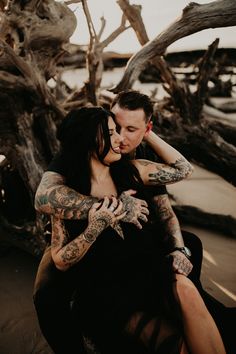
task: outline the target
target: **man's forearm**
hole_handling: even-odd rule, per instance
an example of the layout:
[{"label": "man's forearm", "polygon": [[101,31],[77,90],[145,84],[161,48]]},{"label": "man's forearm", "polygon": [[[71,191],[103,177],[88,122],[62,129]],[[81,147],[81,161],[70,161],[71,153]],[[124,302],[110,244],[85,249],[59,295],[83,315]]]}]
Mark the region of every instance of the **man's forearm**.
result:
[{"label": "man's forearm", "polygon": [[152,131],[151,130],[147,136],[145,136],[145,140],[148,144],[158,156],[160,156],[163,160],[164,161],[169,164],[175,163],[175,161],[181,159],[186,161],[186,163],[189,163],[181,153],[162,139],[156,134]]},{"label": "man's forearm", "polygon": [[175,250],[176,247],[183,247],[184,243],[179,223],[177,218],[172,208],[167,194],[156,196],[155,195],[154,200],[160,220],[163,222],[164,230],[165,234],[164,241],[165,247],[168,254],[171,254],[172,258],[172,268],[174,272],[188,276],[192,269],[192,265],[188,258],[179,250]]},{"label": "man's forearm", "polygon": [[162,223],[165,234],[165,239],[172,239],[174,243],[174,247],[183,247],[184,243],[180,227],[180,225],[176,216],[171,206],[168,195],[167,194],[163,194],[163,195],[156,196],[154,197],[154,201],[156,209],[157,214],[160,221]]},{"label": "man's forearm", "polygon": [[184,245],[184,243],[180,227],[177,217],[176,218],[175,214],[169,218],[165,220],[164,221],[164,228],[165,232],[169,237],[173,237],[175,247],[183,247]]},{"label": "man's forearm", "polygon": [[49,171],[44,173],[44,174],[35,195],[35,207],[39,212],[48,214],[55,215],[63,219],[87,219],[89,211],[91,207],[98,199],[93,197],[89,196],[82,195],[70,188],[65,185],[65,181],[64,177],[57,173],[51,172]]}]

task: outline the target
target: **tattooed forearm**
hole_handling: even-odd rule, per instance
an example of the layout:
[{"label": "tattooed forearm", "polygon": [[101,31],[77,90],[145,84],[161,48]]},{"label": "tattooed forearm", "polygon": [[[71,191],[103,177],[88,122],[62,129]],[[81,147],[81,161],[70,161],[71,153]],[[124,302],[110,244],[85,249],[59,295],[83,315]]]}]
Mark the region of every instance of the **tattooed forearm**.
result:
[{"label": "tattooed forearm", "polygon": [[54,216],[52,216],[52,238],[51,247],[52,257],[57,268],[63,271],[67,270],[70,267],[78,262],[83,256],[86,252],[88,248],[85,244],[81,237],[77,237],[76,239],[71,241],[67,232],[64,226],[64,221]]},{"label": "tattooed forearm", "polygon": [[156,168],[157,172],[151,173],[149,173],[149,182],[152,184],[168,184],[183,180],[185,178],[189,176],[193,171],[192,165],[185,159],[181,158],[176,161],[176,162],[169,165],[159,164],[157,164]]},{"label": "tattooed forearm", "polygon": [[65,265],[70,266],[71,266],[77,263],[79,258],[80,258],[84,249],[84,246],[82,240],[76,240],[72,241],[66,246],[61,255],[62,260]]},{"label": "tattooed forearm", "polygon": [[69,237],[65,229],[63,220],[60,219],[55,217],[51,217],[52,231],[52,237],[51,244],[52,248],[61,248],[66,245],[69,241]]},{"label": "tattooed forearm", "polygon": [[171,245],[175,247],[182,247],[184,244],[180,227],[178,220],[171,206],[169,198],[167,194],[156,196],[154,198],[154,202],[157,215],[162,224],[163,224],[165,233],[165,238],[168,242]]},{"label": "tattooed forearm", "polygon": [[87,219],[89,210],[93,204],[93,203],[97,201],[97,198],[86,196],[80,194],[74,190],[64,185],[65,181],[62,175],[52,172],[45,172],[36,193],[35,198],[35,207],[39,212],[48,214],[52,214],[58,216],[63,219]]},{"label": "tattooed forearm", "polygon": [[94,242],[100,233],[111,224],[112,219],[110,215],[103,211],[98,211],[91,219],[87,228],[84,232],[84,236],[85,240],[90,243]]},{"label": "tattooed forearm", "polygon": [[64,226],[63,220],[60,219],[54,216],[52,218],[52,257],[57,268],[61,270],[67,270],[67,269],[80,261],[104,229],[110,225],[112,219],[110,215],[103,211],[97,211],[97,213],[91,218],[87,227],[85,231],[74,239],[75,240],[70,241]]},{"label": "tattooed forearm", "polygon": [[191,175],[193,171],[192,165],[183,157],[181,157],[174,163],[158,163],[147,160],[137,159],[139,160],[133,160],[132,162],[137,168],[143,181],[147,185],[164,185],[174,183],[184,179]]}]

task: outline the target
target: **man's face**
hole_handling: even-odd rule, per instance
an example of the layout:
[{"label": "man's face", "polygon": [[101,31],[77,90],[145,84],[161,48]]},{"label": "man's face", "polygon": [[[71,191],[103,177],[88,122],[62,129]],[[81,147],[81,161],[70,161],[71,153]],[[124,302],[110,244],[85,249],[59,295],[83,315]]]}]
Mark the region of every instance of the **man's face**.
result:
[{"label": "man's face", "polygon": [[131,111],[131,110],[121,108],[117,103],[111,110],[115,114],[115,118],[116,122],[120,128],[119,134],[120,134],[123,140],[122,140],[120,148],[122,154],[127,154],[135,150],[136,148],[141,142],[144,136],[147,131],[147,123],[145,119],[145,114],[143,109],[139,109]]}]

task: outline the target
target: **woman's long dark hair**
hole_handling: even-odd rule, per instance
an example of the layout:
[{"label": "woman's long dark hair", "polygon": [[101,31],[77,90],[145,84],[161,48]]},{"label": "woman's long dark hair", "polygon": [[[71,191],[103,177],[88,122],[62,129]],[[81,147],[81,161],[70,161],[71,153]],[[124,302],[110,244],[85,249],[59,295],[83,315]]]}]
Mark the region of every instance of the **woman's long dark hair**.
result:
[{"label": "woman's long dark hair", "polygon": [[95,153],[102,163],[111,146],[108,124],[108,118],[110,117],[114,118],[114,114],[100,107],[84,107],[70,111],[64,119],[57,132],[57,137],[61,144],[61,155],[65,163],[66,169],[66,182],[68,186],[79,191],[81,193],[89,195],[91,187],[91,171],[90,164],[91,156]]}]

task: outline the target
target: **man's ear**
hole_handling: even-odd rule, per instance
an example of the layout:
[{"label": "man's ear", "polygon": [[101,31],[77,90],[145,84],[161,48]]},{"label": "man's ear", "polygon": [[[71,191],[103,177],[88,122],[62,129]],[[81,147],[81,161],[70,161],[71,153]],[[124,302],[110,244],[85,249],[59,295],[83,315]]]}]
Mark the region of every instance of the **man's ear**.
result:
[{"label": "man's ear", "polygon": [[145,130],[145,135],[149,134],[150,130],[151,131],[153,127],[153,123],[154,122],[150,121],[147,123],[146,132]]}]

